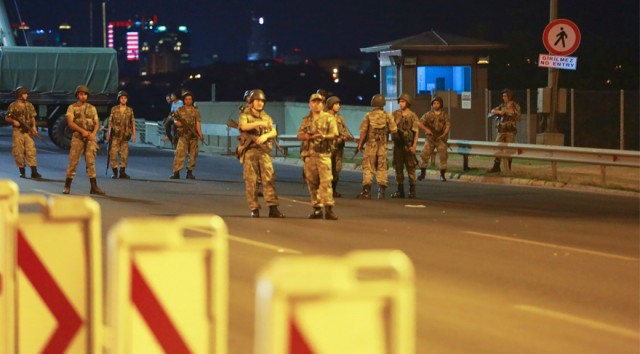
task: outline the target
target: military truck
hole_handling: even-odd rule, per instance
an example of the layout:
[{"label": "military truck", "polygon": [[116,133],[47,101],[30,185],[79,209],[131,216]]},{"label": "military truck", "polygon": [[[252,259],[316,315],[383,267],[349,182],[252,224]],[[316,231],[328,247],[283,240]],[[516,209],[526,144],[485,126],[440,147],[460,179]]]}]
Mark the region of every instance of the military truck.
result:
[{"label": "military truck", "polygon": [[71,133],[66,121],[66,111],[69,105],[76,102],[75,89],[80,84],[88,86],[90,90],[88,102],[95,106],[102,122],[109,114],[110,107],[116,104],[116,95],[118,88],[118,73],[117,59],[115,50],[106,48],[93,48],[0,46],[0,115],[3,119],[9,104],[16,99],[15,88],[22,86],[28,90],[28,101],[35,105],[38,116],[37,126],[47,128],[51,140],[58,146],[65,149],[70,148]]}]

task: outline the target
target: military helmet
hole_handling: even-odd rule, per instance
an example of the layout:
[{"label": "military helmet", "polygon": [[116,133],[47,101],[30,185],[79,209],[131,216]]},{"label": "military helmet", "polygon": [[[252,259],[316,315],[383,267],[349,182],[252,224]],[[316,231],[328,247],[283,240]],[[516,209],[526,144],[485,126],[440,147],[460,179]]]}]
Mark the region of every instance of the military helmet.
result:
[{"label": "military helmet", "polygon": [[444,106],[443,99],[439,96],[434,96],[431,101],[431,105],[433,105],[433,102],[438,101],[440,103],[440,107],[443,107]]},{"label": "military helmet", "polygon": [[76,88],[75,93],[76,97],[80,91],[81,92],[88,94],[86,95],[89,95],[89,90],[87,86],[83,85],[78,85]]},{"label": "military helmet", "polygon": [[193,99],[193,94],[189,91],[184,91],[182,94],[182,99],[184,100],[187,96],[191,96]]},{"label": "military helmet", "polygon": [[412,100],[410,95],[405,93],[404,93],[399,97],[398,98],[398,103],[401,99],[406,101],[407,105],[407,106],[411,106]]},{"label": "military helmet", "polygon": [[332,96],[328,98],[326,102],[326,106],[328,110],[331,110],[334,104],[339,103],[341,103],[341,101],[339,97],[335,96]]},{"label": "military helmet", "polygon": [[382,108],[385,106],[386,102],[385,98],[383,95],[379,94],[376,94],[372,97],[371,102],[371,106],[375,107]]},{"label": "military helmet", "polygon": [[266,101],[266,97],[264,92],[260,89],[255,89],[251,91],[250,98],[250,102],[252,102],[257,99],[259,99],[265,101]]},{"label": "military helmet", "polygon": [[253,90],[245,90],[243,97],[243,100],[246,100],[248,96],[249,97],[251,95],[251,91]]},{"label": "military helmet", "polygon": [[512,90],[506,88],[501,91],[501,94],[505,94],[506,93],[510,100],[513,100],[514,98],[514,94]]},{"label": "military helmet", "polygon": [[122,90],[118,92],[117,97],[117,101],[121,100],[120,99],[120,97],[125,96],[128,98],[128,93],[126,91]]},{"label": "military helmet", "polygon": [[20,86],[15,89],[16,95],[19,98],[24,94],[28,93],[28,91],[25,87],[21,86]]}]

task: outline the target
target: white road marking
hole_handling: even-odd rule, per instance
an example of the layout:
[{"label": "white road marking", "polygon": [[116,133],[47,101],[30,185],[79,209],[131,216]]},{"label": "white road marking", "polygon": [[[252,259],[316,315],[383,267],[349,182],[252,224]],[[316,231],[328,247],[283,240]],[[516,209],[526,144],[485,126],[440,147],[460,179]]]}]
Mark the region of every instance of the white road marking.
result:
[{"label": "white road marking", "polygon": [[302,252],[297,250],[287,248],[267,243],[252,240],[236,236],[229,235],[228,238],[233,241],[253,246],[270,250],[273,250],[279,253],[292,254],[302,254]]},{"label": "white road marking", "polygon": [[589,250],[566,246],[564,246],[548,243],[526,240],[519,239],[491,234],[475,232],[473,231],[465,231],[465,233],[472,235],[495,239],[532,245],[542,247],[553,248],[573,252],[604,257],[627,261],[639,261],[638,258],[624,256],[608,253]]},{"label": "white road marking", "polygon": [[616,326],[593,320],[564,313],[527,305],[513,305],[518,310],[566,322],[590,328],[615,334],[632,339],[640,339],[640,333],[636,331]]},{"label": "white road marking", "polygon": [[[302,252],[297,250],[287,248],[276,245],[258,241],[253,240],[237,236],[227,235],[229,240],[264,249],[275,251],[279,253],[288,254],[302,254]],[[201,228],[195,227],[190,229],[205,233],[209,232],[208,230]]]}]

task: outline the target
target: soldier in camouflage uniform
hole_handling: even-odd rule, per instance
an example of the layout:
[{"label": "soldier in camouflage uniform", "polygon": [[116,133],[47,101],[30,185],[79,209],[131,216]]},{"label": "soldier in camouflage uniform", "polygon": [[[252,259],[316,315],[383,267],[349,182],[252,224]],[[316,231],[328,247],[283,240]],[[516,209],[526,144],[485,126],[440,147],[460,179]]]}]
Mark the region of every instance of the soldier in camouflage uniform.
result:
[{"label": "soldier in camouflage uniform", "polygon": [[179,174],[184,165],[187,153],[189,156],[186,179],[195,179],[193,172],[196,165],[196,161],[199,149],[198,144],[198,140],[203,138],[201,130],[201,121],[199,108],[193,105],[193,95],[189,92],[184,92],[183,97],[184,105],[178,108],[174,114],[174,122],[178,129],[179,140],[175,151],[175,155],[173,165],[173,174],[168,178],[173,179],[180,179]]},{"label": "soldier in camouflage uniform", "polygon": [[[109,162],[113,172],[112,177],[114,179],[120,178],[129,180],[130,176],[126,174],[126,168],[128,164],[129,146],[129,141],[132,136],[135,143],[136,141],[136,134],[134,113],[131,107],[127,106],[128,98],[128,93],[125,91],[119,91],[117,98],[119,105],[113,107],[110,115],[106,138],[109,143]],[[118,175],[118,153],[120,153],[120,169]]]},{"label": "soldier in camouflage uniform", "polygon": [[[503,103],[491,110],[491,114],[496,118],[496,126],[499,134],[495,142],[512,143],[516,142],[517,124],[521,120],[520,112],[520,107],[514,100],[514,96],[512,90],[506,89],[501,92],[502,94]],[[496,158],[494,161],[494,167],[488,172],[500,172],[500,158]],[[512,159],[502,159],[505,171],[510,172]]]},{"label": "soldier in camouflage uniform", "polygon": [[326,111],[335,117],[338,130],[338,136],[335,142],[335,146],[331,154],[332,170],[333,179],[332,183],[333,197],[341,197],[341,194],[337,190],[337,186],[339,179],[339,175],[342,169],[345,142],[349,139],[350,136],[348,132],[345,120],[339,113],[341,105],[340,99],[336,96],[332,96],[327,99]]},{"label": "soldier in camouflage uniform", "polygon": [[66,115],[68,126],[73,132],[69,157],[69,164],[67,168],[65,186],[63,193],[69,195],[72,181],[76,174],[76,169],[82,155],[84,155],[87,174],[90,180],[91,187],[90,194],[96,194],[103,195],[106,193],[97,186],[95,165],[96,153],[99,148],[96,139],[96,135],[100,127],[98,115],[95,107],[87,101],[89,94],[89,90],[87,86],[83,85],[79,85],[76,89],[77,102],[69,106]]},{"label": "soldier in camouflage uniform", "polygon": [[409,108],[411,105],[411,97],[406,93],[401,95],[398,99],[400,109],[396,110],[392,114],[398,129],[398,138],[394,140],[393,155],[393,165],[396,173],[397,191],[390,196],[393,198],[405,198],[404,187],[404,169],[406,165],[409,184],[409,198],[416,198],[415,186],[416,178],[416,170],[417,160],[415,155],[417,146],[419,132],[418,119],[417,115]]},{"label": "soldier in camouflage uniform", "polygon": [[424,114],[419,121],[419,125],[421,129],[425,130],[427,136],[421,155],[420,174],[417,179],[422,181],[425,177],[426,169],[434,151],[437,147],[439,157],[440,179],[442,182],[446,182],[445,172],[446,173],[448,153],[447,146],[448,135],[450,128],[450,119],[447,113],[443,109],[443,101],[441,97],[435,96],[431,101],[432,109]]},{"label": "soldier in camouflage uniform", "polygon": [[356,197],[360,199],[370,199],[371,187],[375,168],[376,179],[379,187],[378,194],[378,199],[385,199],[385,193],[388,181],[387,170],[387,149],[388,135],[391,131],[395,139],[397,135],[397,128],[393,117],[383,109],[386,103],[384,96],[380,94],[373,95],[371,102],[372,111],[366,114],[360,126],[360,139],[358,144],[357,151],[362,150],[364,144],[366,143],[362,164],[363,174],[363,191]]},{"label": "soldier in camouflage uniform", "polygon": [[264,110],[266,97],[263,91],[255,88],[251,93],[249,100],[249,108],[239,115],[240,144],[238,150],[240,162],[244,164],[243,175],[246,187],[246,197],[252,217],[256,218],[260,216],[259,212],[260,206],[256,192],[256,186],[259,173],[261,177],[264,197],[269,208],[269,217],[280,218],[286,217],[278,209],[278,200],[275,185],[275,177],[271,157],[272,147],[270,139],[277,137],[277,132],[274,128],[272,118]]},{"label": "soldier in camouflage uniform", "polygon": [[37,170],[37,153],[34,141],[33,136],[37,135],[36,124],[36,120],[37,114],[33,105],[27,101],[28,93],[27,89],[23,87],[17,87],[16,92],[17,100],[13,102],[9,105],[7,113],[5,117],[5,121],[13,126],[12,141],[13,145],[12,152],[17,166],[20,172],[20,178],[25,178],[25,162],[31,169],[31,179],[37,179],[42,177]]},{"label": "soldier in camouflage uniform", "polygon": [[[331,184],[333,179],[332,175],[331,152],[333,150],[334,140],[339,136],[335,117],[323,111],[324,106],[322,96],[316,93],[311,95],[309,102],[310,113],[303,118],[297,134],[298,139],[302,141],[301,154],[304,164],[304,173],[311,199],[311,203],[314,210],[309,216],[310,219],[318,219],[337,220],[337,216],[333,212],[332,208],[334,204],[333,193]],[[324,206],[324,216],[322,210]]]}]

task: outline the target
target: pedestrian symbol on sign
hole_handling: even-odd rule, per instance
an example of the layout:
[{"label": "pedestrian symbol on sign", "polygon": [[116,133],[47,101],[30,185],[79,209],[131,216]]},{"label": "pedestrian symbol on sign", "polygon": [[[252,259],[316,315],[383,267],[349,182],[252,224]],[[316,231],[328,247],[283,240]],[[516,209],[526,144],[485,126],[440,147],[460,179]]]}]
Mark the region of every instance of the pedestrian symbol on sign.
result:
[{"label": "pedestrian symbol on sign", "polygon": [[559,38],[555,41],[554,46],[558,45],[559,42],[562,42],[562,47],[564,48],[566,47],[565,42],[565,38],[569,37],[568,36],[564,30],[564,28],[562,27],[560,27],[560,32],[555,36]]}]

